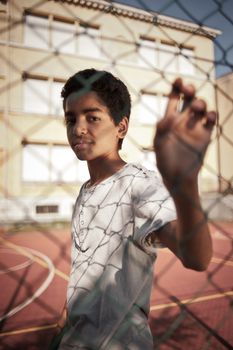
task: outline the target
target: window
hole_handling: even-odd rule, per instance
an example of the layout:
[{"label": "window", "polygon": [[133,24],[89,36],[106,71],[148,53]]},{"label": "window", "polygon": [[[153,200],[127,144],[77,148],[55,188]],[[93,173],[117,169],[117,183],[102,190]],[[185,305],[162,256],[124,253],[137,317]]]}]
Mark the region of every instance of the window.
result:
[{"label": "window", "polygon": [[24,43],[29,46],[38,48],[43,49],[47,49],[51,48],[61,52],[68,53],[75,53],[75,23],[68,23],[54,18],[50,19],[48,16],[40,16],[32,14],[26,14],[25,19],[25,28]]},{"label": "window", "polygon": [[158,54],[159,58],[159,67],[161,70],[168,71],[174,73],[179,73],[187,75],[194,75],[195,73],[195,66],[194,53],[193,49],[185,48],[178,50],[178,48],[170,44],[162,43],[161,42],[158,46],[159,52]]},{"label": "window", "polygon": [[178,52],[177,48],[169,44],[160,43],[159,46],[159,68],[162,70],[166,70],[170,72],[176,73],[178,70]]},{"label": "window", "polygon": [[36,205],[35,210],[37,215],[38,214],[43,214],[58,213],[59,211],[59,206],[57,205]]},{"label": "window", "polygon": [[140,114],[138,118],[138,120],[141,124],[152,125],[156,124],[164,115],[166,106],[168,99],[166,96],[162,95],[144,93],[141,95],[140,108]]},{"label": "window", "polygon": [[139,63],[141,67],[151,68],[155,67],[163,71],[174,73],[178,73],[190,75],[195,75],[195,67],[194,50],[191,48],[184,47],[180,49],[172,43],[168,42],[158,41],[152,38],[142,37],[140,39],[140,44],[138,52],[139,59]]},{"label": "window", "polygon": [[24,111],[29,113],[48,114],[49,112],[49,84],[48,80],[31,79],[27,79],[24,83]]},{"label": "window", "polygon": [[99,30],[100,29],[85,25],[81,25],[79,26],[78,37],[78,54],[81,55],[98,58],[101,57],[101,51],[99,34]]},{"label": "window", "polygon": [[25,17],[25,26],[24,43],[30,46],[39,48],[44,49],[48,49],[49,47],[49,22],[48,17],[37,16],[28,14]]},{"label": "window", "polygon": [[61,95],[61,91],[63,86],[64,86],[64,82],[60,82],[55,80],[50,80],[42,78],[27,78],[24,82],[24,89],[23,108],[25,112],[29,113],[33,113],[45,115],[51,114],[54,115],[63,115],[63,111]]},{"label": "window", "polygon": [[168,102],[168,97],[164,95],[160,95],[159,98],[159,119],[164,117],[166,110]]},{"label": "window", "polygon": [[50,89],[51,87],[50,94],[50,114],[60,116],[64,114],[63,109],[61,94],[62,89],[64,85],[64,82],[60,82],[54,80],[50,82]]},{"label": "window", "polygon": [[25,13],[25,20],[24,44],[34,48],[45,49],[52,49],[63,53],[76,54],[93,58],[100,58],[102,55],[101,49],[100,34],[99,28],[93,25],[79,23],[79,27],[75,21],[60,19],[51,15],[44,15]]},{"label": "window", "polygon": [[151,68],[150,67],[158,66],[158,54],[156,48],[156,44],[154,40],[147,39],[141,38],[140,41],[139,52],[138,50],[139,58],[139,62],[140,66]]},{"label": "window", "polygon": [[70,23],[62,22],[58,20],[53,20],[52,22],[51,39],[52,43],[52,47],[59,51],[66,53],[75,53],[75,27],[74,23]]},{"label": "window", "polygon": [[179,72],[183,74],[187,74],[194,75],[195,73],[195,68],[194,51],[191,49],[183,48],[182,50],[181,48],[181,53],[179,56]]},{"label": "window", "polygon": [[23,164],[22,168],[23,172],[23,180],[26,181],[39,181],[44,182],[49,181],[49,148],[45,146],[41,145],[25,145],[23,149]]},{"label": "window", "polygon": [[26,144],[23,146],[22,163],[22,177],[23,181],[32,182],[50,182],[54,183],[79,182],[83,182],[89,178],[86,162],[82,162],[77,159],[71,150],[69,146],[61,145],[35,144]]}]

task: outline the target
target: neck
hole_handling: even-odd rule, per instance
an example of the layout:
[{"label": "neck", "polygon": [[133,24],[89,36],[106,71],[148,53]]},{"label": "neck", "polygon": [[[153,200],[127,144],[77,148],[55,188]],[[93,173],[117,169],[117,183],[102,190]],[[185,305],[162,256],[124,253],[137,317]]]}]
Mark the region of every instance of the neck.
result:
[{"label": "neck", "polygon": [[108,159],[97,159],[90,161],[87,162],[90,175],[90,181],[89,185],[91,186],[96,185],[107,178],[111,176],[121,169],[126,163],[120,157],[116,157],[118,158],[110,160]]}]

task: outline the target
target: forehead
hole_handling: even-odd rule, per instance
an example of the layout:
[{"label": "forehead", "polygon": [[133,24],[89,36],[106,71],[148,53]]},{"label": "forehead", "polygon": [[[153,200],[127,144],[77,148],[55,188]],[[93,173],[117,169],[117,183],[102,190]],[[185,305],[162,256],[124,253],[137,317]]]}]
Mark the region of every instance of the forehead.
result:
[{"label": "forehead", "polygon": [[66,100],[65,107],[66,111],[71,109],[80,110],[80,112],[84,109],[93,108],[97,108],[106,113],[108,113],[109,112],[107,107],[97,94],[96,92],[92,91],[91,91],[81,95],[80,94],[79,92],[74,92],[69,95]]}]

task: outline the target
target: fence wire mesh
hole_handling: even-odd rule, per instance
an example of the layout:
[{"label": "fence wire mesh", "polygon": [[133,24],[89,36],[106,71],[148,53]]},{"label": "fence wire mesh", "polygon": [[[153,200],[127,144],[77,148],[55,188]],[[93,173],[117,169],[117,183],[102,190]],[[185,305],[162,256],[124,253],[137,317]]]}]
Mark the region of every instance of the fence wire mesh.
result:
[{"label": "fence wire mesh", "polygon": [[[150,313],[150,324],[154,339],[154,349],[233,349],[232,326],[232,271],[233,263],[232,228],[233,208],[232,185],[233,168],[232,157],[233,104],[232,95],[233,80],[231,55],[232,51],[232,41],[226,48],[219,38],[227,31],[233,30],[233,20],[230,11],[232,1],[209,0],[205,4],[203,16],[197,18],[189,2],[178,0],[165,1],[153,12],[148,1],[136,0],[133,8],[113,1],[76,0],[32,1],[10,0],[0,2],[0,93],[1,97],[0,114],[1,131],[0,146],[1,178],[0,182],[1,252],[0,268],[1,284],[0,349],[47,349],[55,333],[64,307],[70,268],[70,221],[76,198],[82,183],[88,179],[88,172],[84,163],[75,159],[67,144],[60,92],[67,78],[79,70],[92,67],[110,71],[121,79],[128,86],[132,99],[131,125],[122,150],[122,157],[129,162],[138,162],[152,169],[155,162],[152,145],[156,122],[160,120],[164,113],[171,84],[177,76],[195,85],[198,95],[206,100],[210,108],[218,111],[218,121],[201,171],[199,184],[203,207],[208,218],[214,245],[214,255],[207,271],[200,273],[185,270],[166,249],[160,250],[155,270]],[[168,9],[180,10],[185,15],[186,21],[166,16]],[[222,32],[208,24],[212,19],[219,16],[224,24]],[[124,349],[141,349],[138,344],[131,345],[129,340]],[[93,287],[93,296],[98,297],[98,289]],[[117,303],[114,293],[108,297]],[[112,230],[114,223],[110,219],[109,225]]]}]

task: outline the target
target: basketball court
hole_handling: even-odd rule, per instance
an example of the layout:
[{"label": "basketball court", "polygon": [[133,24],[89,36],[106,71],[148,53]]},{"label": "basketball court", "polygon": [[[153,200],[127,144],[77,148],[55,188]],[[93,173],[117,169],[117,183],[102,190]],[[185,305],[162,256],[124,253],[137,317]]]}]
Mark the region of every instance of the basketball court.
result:
[{"label": "basketball court", "polygon": [[[167,350],[172,349],[185,349],[189,348],[194,350],[207,349],[220,350],[233,348],[233,335],[232,331],[233,317],[232,310],[233,262],[232,245],[233,223],[215,223],[211,228],[214,246],[214,255],[207,271],[201,273],[185,269],[177,259],[166,249],[160,249],[154,273],[154,284],[151,302],[150,324],[155,341],[155,349]],[[66,288],[69,277],[69,266],[70,236],[69,229],[43,229],[38,226],[35,230],[27,229],[20,229],[13,231],[2,231],[0,236],[1,250],[0,268],[1,288],[1,317],[0,349],[28,349],[32,350],[47,349],[54,334],[56,325],[64,305],[66,296]]]}]

